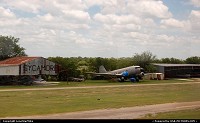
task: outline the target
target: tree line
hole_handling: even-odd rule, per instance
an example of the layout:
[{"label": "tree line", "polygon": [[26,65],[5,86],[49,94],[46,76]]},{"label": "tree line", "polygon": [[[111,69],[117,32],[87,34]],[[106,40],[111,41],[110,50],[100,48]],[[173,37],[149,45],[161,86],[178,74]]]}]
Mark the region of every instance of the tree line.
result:
[{"label": "tree line", "polygon": [[149,51],[144,51],[144,52],[140,54],[136,54],[132,57],[111,58],[93,57],[67,57],[69,58],[61,57],[49,57],[48,59],[62,66],[62,70],[67,70],[71,76],[76,76],[82,74],[89,71],[98,72],[99,67],[100,65],[104,65],[104,66],[107,70],[108,71],[125,67],[133,65],[138,65],[144,68],[146,72],[155,72],[156,70],[154,66],[150,63],[159,63],[178,64],[200,64],[200,57],[196,56],[187,58],[186,60],[182,60],[174,58],[165,58],[157,59],[155,55],[154,55]]},{"label": "tree line", "polygon": [[[85,73],[89,71],[98,72],[99,67],[100,65],[104,65],[104,66],[107,70],[108,71],[125,67],[133,65],[138,65],[144,68],[146,72],[155,72],[155,68],[154,67],[151,63],[155,63],[186,64],[200,64],[200,57],[198,56],[193,56],[188,58],[184,60],[175,58],[163,58],[159,59],[153,54],[149,51],[144,51],[144,52],[135,54],[131,57],[112,58],[92,57],[58,57],[60,56],[54,57],[48,57],[47,59],[60,65],[63,76],[70,77],[70,76],[77,77],[80,75],[84,75]],[[2,60],[13,57],[20,56],[28,56],[25,52],[25,48],[21,47],[19,44],[19,38],[16,38],[12,36],[0,36],[0,60]]]}]

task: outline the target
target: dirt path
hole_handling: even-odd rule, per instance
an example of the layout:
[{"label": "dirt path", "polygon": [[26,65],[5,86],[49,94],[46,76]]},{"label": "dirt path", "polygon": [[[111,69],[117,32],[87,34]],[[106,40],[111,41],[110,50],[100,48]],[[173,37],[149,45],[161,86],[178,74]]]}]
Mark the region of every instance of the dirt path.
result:
[{"label": "dirt path", "polygon": [[2,119],[135,119],[139,118],[148,114],[153,114],[161,112],[176,111],[180,110],[196,108],[200,108],[200,101],[196,101],[194,102],[186,102],[172,103],[160,104],[154,105],[138,106],[134,107],[130,107],[115,109],[106,109],[96,110],[86,111],[67,113],[53,114],[45,115],[33,116],[15,117],[7,117]]}]

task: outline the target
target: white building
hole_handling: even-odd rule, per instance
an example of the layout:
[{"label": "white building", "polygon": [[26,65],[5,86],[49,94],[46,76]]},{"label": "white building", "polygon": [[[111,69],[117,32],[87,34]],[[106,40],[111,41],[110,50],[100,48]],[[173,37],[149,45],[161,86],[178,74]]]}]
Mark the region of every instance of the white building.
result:
[{"label": "white building", "polygon": [[1,61],[0,62],[0,76],[11,75],[56,75],[59,71],[59,66],[53,62],[50,61],[42,57],[13,57],[15,58],[11,58]]}]

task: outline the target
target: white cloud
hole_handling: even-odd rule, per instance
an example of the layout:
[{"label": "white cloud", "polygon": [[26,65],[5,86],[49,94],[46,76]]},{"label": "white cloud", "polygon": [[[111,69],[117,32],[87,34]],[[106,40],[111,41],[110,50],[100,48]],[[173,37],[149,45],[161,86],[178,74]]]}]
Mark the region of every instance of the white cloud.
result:
[{"label": "white cloud", "polygon": [[87,22],[90,21],[90,17],[88,13],[83,11],[77,10],[63,10],[63,12],[67,18],[71,20],[71,19],[81,21]]},{"label": "white cloud", "polygon": [[26,24],[23,22],[23,19],[18,19],[15,15],[10,9],[6,9],[2,7],[0,7],[0,25],[1,27],[5,27],[9,28],[7,27],[18,26],[22,24]]},{"label": "white cloud", "polygon": [[169,36],[164,34],[162,35],[157,35],[156,38],[159,42],[162,42],[167,43],[165,42],[171,43],[175,43],[176,41],[174,37],[175,36]]},{"label": "white cloud", "polygon": [[170,11],[169,13],[168,7],[164,5],[162,1],[158,0],[101,0],[101,2],[87,2],[87,5],[91,6],[94,5],[98,5],[102,6],[101,8],[101,12],[103,15],[110,14],[131,14],[137,16],[141,16],[146,17],[150,16],[160,18],[168,18],[172,17],[172,13]]},{"label": "white cloud", "polygon": [[191,19],[199,19],[200,17],[200,11],[192,10],[191,13]]},{"label": "white cloud", "polygon": [[39,21],[53,21],[54,19],[54,17],[49,13],[42,16],[40,15],[36,16],[41,20]]},{"label": "white cloud", "polygon": [[[53,1],[45,0],[36,0],[32,1],[20,0],[16,1],[10,0],[2,0],[0,3],[0,20],[1,34],[10,35],[20,38],[21,45],[27,49],[26,52],[30,55],[41,55],[45,57],[52,56],[85,56],[94,57],[98,56],[107,57],[122,57],[131,56],[137,52],[141,52],[145,50],[149,50],[157,54],[162,57],[171,55],[174,57],[179,56],[184,57],[183,51],[186,49],[189,50],[188,42],[196,45],[191,45],[194,49],[198,49],[200,37],[198,33],[200,29],[199,19],[200,21],[200,11],[196,8],[194,9],[188,8],[191,12],[187,19],[185,20],[175,17],[169,6],[160,0],[51,0]],[[173,54],[174,50],[182,52],[181,53],[177,52]],[[197,1],[192,1],[198,5]]]},{"label": "white cloud", "polygon": [[105,24],[137,24],[141,22],[140,18],[133,15],[123,15],[119,16],[114,14],[111,14],[103,15],[99,13],[95,15],[94,18],[96,21],[99,21]]},{"label": "white cloud", "polygon": [[92,6],[98,5],[102,5],[104,1],[105,0],[86,0],[84,1],[85,3],[88,8]]},{"label": "white cloud", "polygon": [[200,7],[200,1],[198,0],[191,0],[191,2],[194,6],[199,7]]},{"label": "white cloud", "polygon": [[150,16],[160,18],[168,18],[172,17],[172,15],[170,11],[169,13],[168,7],[164,5],[162,1],[156,0],[148,0],[150,1],[142,0],[130,0],[130,3],[127,5],[129,12],[140,16]]},{"label": "white cloud", "polygon": [[54,7],[60,10],[83,10],[87,9],[86,3],[85,5],[84,2],[81,0],[52,0],[50,3],[49,0],[46,0],[45,3],[49,3],[50,4]]},{"label": "white cloud", "polygon": [[170,19],[161,20],[161,24],[165,25],[163,26],[171,27],[180,28],[184,28],[186,24],[186,22],[177,20],[173,18],[168,18]]},{"label": "white cloud", "polygon": [[20,10],[33,13],[39,13],[40,9],[44,6],[43,5],[41,0],[34,0],[26,2],[28,1],[26,0],[21,0],[17,1],[9,0],[2,0],[4,1],[9,5],[7,6],[12,6],[13,9]]},{"label": "white cloud", "polygon": [[147,34],[136,32],[130,32],[130,36],[134,38],[135,39],[145,40],[149,40],[149,37],[151,37]]},{"label": "white cloud", "polygon": [[20,19],[16,20],[10,20],[4,19],[0,19],[0,27],[10,27],[17,26],[23,23]]},{"label": "white cloud", "polygon": [[191,31],[197,31],[199,34],[200,28],[200,11],[192,10],[189,18],[191,27]]},{"label": "white cloud", "polygon": [[187,20],[183,20],[181,21],[173,18],[165,19],[161,20],[161,27],[166,29],[169,28],[167,29],[173,28],[180,29],[184,31],[189,31],[191,33],[195,33],[193,32],[199,33],[200,29],[200,11],[194,10],[192,10]]},{"label": "white cloud", "polygon": [[0,18],[15,18],[15,14],[14,13],[9,10],[11,9],[6,9],[2,7],[0,7]]},{"label": "white cloud", "polygon": [[134,31],[138,31],[142,28],[141,27],[140,25],[132,24],[128,24],[120,25],[114,24],[116,25],[108,26],[107,27],[107,28],[110,27],[110,30],[116,30],[116,32],[125,32]]}]

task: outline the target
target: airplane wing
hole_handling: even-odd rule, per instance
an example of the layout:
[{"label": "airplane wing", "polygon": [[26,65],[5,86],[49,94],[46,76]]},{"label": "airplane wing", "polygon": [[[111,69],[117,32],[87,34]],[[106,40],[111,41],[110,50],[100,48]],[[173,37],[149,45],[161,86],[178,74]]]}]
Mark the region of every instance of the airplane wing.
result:
[{"label": "airplane wing", "polygon": [[107,73],[102,73],[90,72],[86,72],[87,74],[100,75],[113,75],[115,74]]},{"label": "airplane wing", "polygon": [[129,74],[127,70],[124,71],[119,73],[119,70],[118,72],[116,71],[117,72],[111,71],[106,71],[106,70],[102,64],[99,68],[99,73],[93,72],[87,72],[87,74],[91,74],[97,76],[106,76],[119,77],[127,77]]},{"label": "airplane wing", "polygon": [[107,72],[108,73],[102,73],[90,72],[85,72],[88,74],[98,75],[102,75],[103,77],[103,75],[108,76],[122,76],[122,74],[115,74]]},{"label": "airplane wing", "polygon": [[106,72],[108,73],[98,73],[92,72],[88,72],[86,73],[98,76],[110,76],[117,77],[128,76],[127,72],[126,74],[124,73],[115,73],[117,74]]}]

